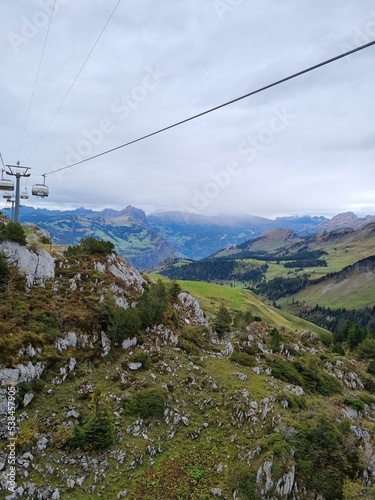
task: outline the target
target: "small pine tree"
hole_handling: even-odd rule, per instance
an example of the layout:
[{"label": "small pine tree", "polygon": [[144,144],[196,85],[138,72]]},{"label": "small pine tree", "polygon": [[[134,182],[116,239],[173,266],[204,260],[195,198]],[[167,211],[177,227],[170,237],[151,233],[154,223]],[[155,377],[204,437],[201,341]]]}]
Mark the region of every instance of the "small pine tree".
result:
[{"label": "small pine tree", "polygon": [[229,331],[230,331],[230,327],[232,322],[232,319],[228,310],[224,305],[221,305],[218,313],[215,320],[214,324],[214,328],[220,337],[221,336],[225,333]]},{"label": "small pine tree", "polygon": [[181,287],[176,280],[173,280],[173,281],[169,289],[169,294],[170,298],[173,303],[177,302],[179,293],[181,292]]},{"label": "small pine tree", "polygon": [[278,352],[280,351],[281,341],[281,336],[279,332],[275,327],[272,331],[271,336],[270,346],[273,352]]},{"label": "small pine tree", "polygon": [[120,342],[127,338],[132,338],[138,334],[141,327],[141,321],[139,313],[137,309],[129,308],[125,310],[117,308],[110,312],[108,324],[107,333],[108,337],[115,342]]},{"label": "small pine tree", "polygon": [[95,449],[101,450],[106,449],[114,443],[115,433],[115,428],[113,416],[110,409],[108,397],[99,390],[101,389],[97,389],[94,391],[93,402],[93,415],[89,421],[85,430],[85,442]]}]

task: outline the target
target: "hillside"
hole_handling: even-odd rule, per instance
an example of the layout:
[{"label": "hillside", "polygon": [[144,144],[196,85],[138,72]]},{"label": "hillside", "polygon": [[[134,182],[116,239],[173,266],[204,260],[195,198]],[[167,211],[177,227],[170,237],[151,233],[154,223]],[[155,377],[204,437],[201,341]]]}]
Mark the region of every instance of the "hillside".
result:
[{"label": "hillside", "polygon": [[[235,246],[220,251],[210,257],[196,262],[182,261],[177,259],[168,261],[158,268],[158,272],[169,277],[187,280],[199,280],[250,288],[272,300],[284,299],[280,304],[284,305],[292,299],[331,306],[365,307],[373,305],[373,275],[365,269],[353,275],[349,287],[343,284],[340,291],[340,284],[334,285],[332,281],[336,278],[331,276],[331,282],[314,286],[314,282],[338,272],[365,259],[375,255],[375,223],[371,222],[357,229],[343,228],[303,238],[290,230],[273,230]],[[312,285],[305,289],[308,282]]]},{"label": "hillside", "polygon": [[298,301],[310,306],[314,306],[317,304],[327,307],[338,308],[357,308],[365,306],[370,307],[375,306],[375,256],[363,259],[350,266],[346,266],[343,270],[335,273],[330,273],[321,279],[311,281],[310,284],[297,293],[284,299],[279,300],[281,305],[285,305],[293,301]]},{"label": "hillside", "polygon": [[[254,499],[327,499],[371,498],[374,494],[375,444],[372,430],[375,417],[375,382],[371,339],[353,351],[343,342],[341,355],[332,349],[332,336],[328,332],[265,305],[252,292],[200,283],[152,282],[112,252],[110,243],[87,239],[64,253],[55,250],[53,268],[26,281],[22,275],[30,265],[19,272],[20,254],[25,264],[33,262],[35,254],[49,262],[35,237],[31,247],[12,243],[14,267],[8,269],[2,256],[2,290],[0,294],[0,380],[0,410],[4,416],[6,396],[16,395],[16,446],[14,498],[85,499],[93,495],[108,499],[157,500],[217,498]],[[8,433],[4,418],[1,425],[0,484],[10,495]]]}]

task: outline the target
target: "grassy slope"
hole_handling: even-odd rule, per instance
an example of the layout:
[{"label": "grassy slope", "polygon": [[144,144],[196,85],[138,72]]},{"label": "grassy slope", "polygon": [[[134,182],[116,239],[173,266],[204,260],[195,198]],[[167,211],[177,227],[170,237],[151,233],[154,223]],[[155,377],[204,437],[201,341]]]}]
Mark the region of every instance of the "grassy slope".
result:
[{"label": "grassy slope", "polygon": [[293,330],[299,330],[303,329],[311,331],[318,334],[329,332],[313,324],[303,320],[285,312],[266,305],[251,291],[235,288],[201,282],[187,281],[179,281],[181,287],[197,298],[203,309],[208,315],[212,315],[216,313],[220,304],[224,304],[227,308],[237,310],[250,310],[253,315],[261,316],[266,322],[278,328],[283,327]]},{"label": "grassy slope", "polygon": [[293,300],[304,301],[307,305],[314,306],[318,303],[325,307],[354,309],[364,307],[371,307],[375,305],[375,272],[369,272],[353,271],[348,278],[339,281],[335,278],[328,279],[321,283],[309,286],[292,296],[279,300],[280,306],[285,306]]}]

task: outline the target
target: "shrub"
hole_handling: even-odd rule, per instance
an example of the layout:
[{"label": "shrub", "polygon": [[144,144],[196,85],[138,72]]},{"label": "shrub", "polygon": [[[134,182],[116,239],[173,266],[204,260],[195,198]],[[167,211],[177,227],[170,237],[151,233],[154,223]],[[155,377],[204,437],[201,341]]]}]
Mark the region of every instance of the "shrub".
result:
[{"label": "shrub", "polygon": [[207,338],[203,336],[204,330],[203,328],[195,326],[185,326],[179,336],[179,346],[187,352],[190,353],[198,354],[200,349],[209,349],[209,342]]},{"label": "shrub", "polygon": [[367,370],[368,373],[375,375],[375,360],[371,360],[368,365]]},{"label": "shrub", "polygon": [[66,255],[72,257],[85,254],[91,255],[96,254],[106,254],[115,253],[114,248],[115,248],[113,243],[109,241],[105,241],[101,239],[97,239],[93,237],[86,238],[82,238],[79,244],[70,246],[65,252]]},{"label": "shrub", "polygon": [[328,347],[332,346],[333,342],[333,337],[332,333],[328,332],[321,332],[319,335],[319,337],[322,343],[327,347]]},{"label": "shrub", "polygon": [[244,500],[259,500],[264,497],[258,494],[257,489],[257,476],[256,472],[249,470],[249,467],[245,467],[242,463],[241,465],[236,467],[232,472],[230,476],[231,480],[230,482],[232,491],[236,491],[240,494],[240,498]]},{"label": "shrub", "polygon": [[149,354],[143,351],[140,351],[133,354],[133,355],[129,357],[129,361],[135,363],[142,363],[142,369],[146,370],[151,368],[152,364],[151,358]]},{"label": "shrub", "polygon": [[375,360],[375,339],[373,338],[367,338],[361,342],[358,347],[358,352],[359,356],[361,359],[370,360]]},{"label": "shrub", "polygon": [[333,500],[342,499],[343,491],[343,482],[346,475],[350,468],[357,465],[357,455],[349,458],[354,462],[350,464],[339,427],[326,416],[320,416],[317,422],[300,423],[297,427],[297,434],[291,439],[294,450],[295,448],[296,472],[300,482],[304,482],[309,491],[313,491],[320,494],[327,500]]},{"label": "shrub", "polygon": [[359,397],[364,403],[368,405],[372,405],[375,404],[375,396],[367,392],[361,392]]},{"label": "shrub", "polygon": [[251,367],[254,365],[254,361],[252,357],[248,354],[245,352],[234,351],[231,356],[230,359],[234,362],[244,366]]},{"label": "shrub", "polygon": [[272,375],[280,379],[293,384],[301,386],[304,386],[304,379],[296,369],[292,363],[280,359],[276,359],[269,365],[272,369]]},{"label": "shrub", "polygon": [[159,389],[143,389],[135,394],[132,398],[127,401],[124,408],[125,414],[136,415],[142,418],[162,418],[164,414],[165,400],[165,396],[163,391]]},{"label": "shrub", "polygon": [[19,223],[10,222],[6,225],[3,225],[0,229],[0,242],[5,240],[9,240],[17,243],[23,246],[25,246],[27,242],[26,236],[24,231],[22,227]]},{"label": "shrub", "polygon": [[110,311],[107,330],[108,337],[115,342],[122,342],[124,339],[136,337],[139,332],[141,327],[141,319],[138,310],[131,308],[125,310],[117,307],[115,309]]},{"label": "shrub", "polygon": [[339,355],[343,356],[345,355],[345,351],[341,343],[340,342],[336,342],[333,347],[332,351],[335,353],[339,354]]},{"label": "shrub", "polygon": [[9,282],[10,276],[10,268],[6,255],[2,252],[0,252],[0,292],[2,292],[6,291]]},{"label": "shrub", "polygon": [[310,392],[315,392],[327,396],[342,392],[342,388],[341,384],[337,379],[323,371],[314,360],[310,359],[306,362],[298,360],[293,363],[296,368],[303,378],[303,387]]},{"label": "shrub", "polygon": [[358,411],[362,411],[364,409],[365,405],[365,404],[362,400],[354,398],[349,397],[345,397],[343,400],[344,404],[345,404],[349,406]]}]

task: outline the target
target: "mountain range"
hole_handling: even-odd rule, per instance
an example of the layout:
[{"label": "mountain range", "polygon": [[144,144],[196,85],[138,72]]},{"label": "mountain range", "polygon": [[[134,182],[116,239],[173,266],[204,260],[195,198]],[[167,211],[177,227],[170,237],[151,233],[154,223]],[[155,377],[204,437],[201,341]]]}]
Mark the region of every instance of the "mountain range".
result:
[{"label": "mountain range", "polygon": [[54,243],[65,245],[77,244],[82,237],[94,236],[112,241],[115,245],[117,252],[138,268],[143,269],[153,267],[171,257],[184,257],[195,260],[206,257],[226,247],[238,244],[255,237],[266,231],[278,228],[290,229],[302,236],[314,234],[323,230],[329,231],[338,227],[358,227],[375,218],[371,216],[362,219],[351,213],[341,214],[329,220],[321,216],[306,216],[278,217],[274,220],[250,215],[225,216],[227,215],[208,216],[179,212],[168,212],[146,215],[144,211],[131,206],[118,211],[108,208],[98,211],[82,208],[66,211],[42,209],[25,206],[21,210],[20,218],[22,223],[33,223],[49,232]]}]

